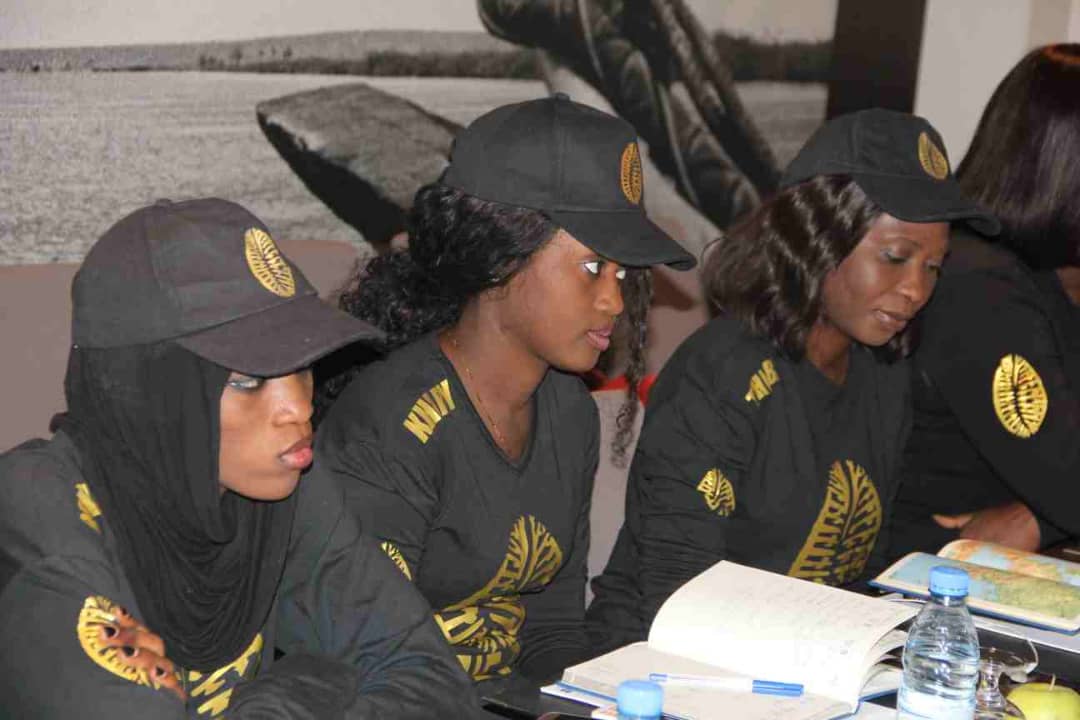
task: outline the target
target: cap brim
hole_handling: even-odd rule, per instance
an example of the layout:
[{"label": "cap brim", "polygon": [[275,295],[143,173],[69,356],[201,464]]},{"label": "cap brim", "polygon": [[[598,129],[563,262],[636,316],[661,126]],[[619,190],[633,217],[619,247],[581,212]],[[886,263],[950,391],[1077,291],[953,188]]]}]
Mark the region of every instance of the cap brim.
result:
[{"label": "cap brim", "polygon": [[997,235],[1000,230],[1000,223],[992,214],[969,200],[953,177],[940,181],[918,178],[863,174],[854,174],[855,181],[882,210],[899,219],[912,222],[964,221],[981,234],[989,236]]},{"label": "cap brim", "polygon": [[317,359],[353,342],[382,340],[386,335],[378,328],[330,306],[313,293],[275,306],[271,308],[218,326],[176,339],[177,343],[203,358],[232,370],[259,377],[274,377],[291,373],[311,365]]},{"label": "cap brim", "polygon": [[580,242],[604,257],[628,267],[644,267],[663,264],[678,270],[688,270],[696,266],[696,259],[671,237],[648,219],[644,213],[638,210],[614,211],[576,211],[544,210],[545,214]]}]

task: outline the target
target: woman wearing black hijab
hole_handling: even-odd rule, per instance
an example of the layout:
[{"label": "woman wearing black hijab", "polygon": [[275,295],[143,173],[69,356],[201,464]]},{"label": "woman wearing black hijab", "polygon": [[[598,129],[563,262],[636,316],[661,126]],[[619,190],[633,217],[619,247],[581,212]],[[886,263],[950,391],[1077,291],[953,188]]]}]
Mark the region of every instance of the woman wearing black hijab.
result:
[{"label": "woman wearing black hijab", "polygon": [[[300,473],[311,461],[311,362],[353,340],[373,338],[379,331],[322,304],[306,279],[279,252],[264,225],[244,209],[220,199],[160,202],[118,221],[92,248],[73,283],[73,341],[65,384],[69,412],[55,419],[53,439],[26,443],[0,458],[0,706],[13,717],[297,717],[326,718],[468,716],[476,705],[468,683],[436,629],[426,603],[377,548],[360,539],[335,485],[321,481],[299,483]],[[273,664],[275,646],[285,657]]]}]

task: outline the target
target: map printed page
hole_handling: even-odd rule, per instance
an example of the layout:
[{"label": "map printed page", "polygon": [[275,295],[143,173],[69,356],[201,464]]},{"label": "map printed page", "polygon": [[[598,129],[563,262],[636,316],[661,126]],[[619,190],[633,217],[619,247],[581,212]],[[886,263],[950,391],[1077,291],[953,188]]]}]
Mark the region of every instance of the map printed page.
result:
[{"label": "map printed page", "polygon": [[899,560],[879,575],[871,584],[883,588],[921,597],[926,597],[930,570],[935,565],[951,565],[965,569],[970,577],[968,604],[973,612],[981,612],[1061,632],[1074,633],[1080,628],[1080,588],[1076,584],[1076,564],[973,541],[949,543],[938,555],[912,553]]},{"label": "map printed page", "polygon": [[918,609],[884,602],[839,589],[722,561],[684,585],[664,603],[652,625],[648,645],[655,650],[729,669],[754,678],[803,683],[807,692],[836,699],[854,709],[870,668],[884,652],[903,644],[904,634],[899,632],[882,642],[893,629],[915,615]]},{"label": "map printed page", "polygon": [[1018,574],[1036,577],[1080,588],[1080,564],[1052,557],[1027,552],[991,543],[967,539],[960,539],[948,543],[937,553],[939,557],[951,559]]}]

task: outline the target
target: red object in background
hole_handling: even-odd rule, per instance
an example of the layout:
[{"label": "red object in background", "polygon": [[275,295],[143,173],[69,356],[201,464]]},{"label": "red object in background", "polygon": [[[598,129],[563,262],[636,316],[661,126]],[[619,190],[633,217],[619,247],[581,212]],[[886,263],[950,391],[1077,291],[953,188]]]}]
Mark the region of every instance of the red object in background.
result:
[{"label": "red object in background", "polygon": [[[625,390],[628,386],[628,381],[625,375],[620,375],[610,378],[600,371],[592,370],[582,376],[591,392],[602,391]],[[655,373],[646,375],[638,384],[637,392],[641,405],[647,405],[649,392],[657,377]]]}]

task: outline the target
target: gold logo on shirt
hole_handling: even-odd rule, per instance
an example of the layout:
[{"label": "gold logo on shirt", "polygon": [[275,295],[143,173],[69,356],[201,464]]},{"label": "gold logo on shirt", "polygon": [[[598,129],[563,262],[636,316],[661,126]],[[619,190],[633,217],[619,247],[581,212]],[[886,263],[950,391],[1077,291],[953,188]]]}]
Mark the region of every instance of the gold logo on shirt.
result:
[{"label": "gold logo on shirt", "polygon": [[636,141],[630,141],[623,150],[620,163],[620,186],[625,196],[632,204],[636,205],[640,204],[643,188],[643,182],[642,169],[639,150]]},{"label": "gold logo on shirt", "polygon": [[756,371],[750,378],[748,390],[744,399],[748,402],[759,403],[771,393],[773,387],[780,379],[776,371],[772,360],[767,359],[762,362],[760,369]]},{"label": "gold logo on shirt", "polygon": [[199,717],[218,718],[228,708],[232,692],[240,682],[255,677],[261,664],[261,654],[263,647],[263,638],[259,632],[249,646],[232,662],[206,675],[197,671],[187,671],[188,684],[195,686],[190,691],[190,698],[195,699],[205,696],[209,698],[195,709]]},{"label": "gold logo on shirt", "polygon": [[456,408],[452,397],[448,380],[445,379],[424,393],[417,399],[402,425],[425,445],[440,421]]},{"label": "gold logo on shirt", "polygon": [[547,585],[562,566],[563,554],[556,539],[543,524],[530,515],[519,517],[512,527],[506,555],[495,575],[484,587],[467,598],[435,613],[435,619],[447,640],[452,645],[463,668],[476,680],[508,675],[521,650],[518,636],[525,619],[525,609],[520,598],[521,593],[538,590]]},{"label": "gold logo on shirt", "polygon": [[[117,626],[118,605],[104,596],[89,596],[85,600],[77,622],[77,634],[81,647],[90,659],[108,672],[142,686],[158,688],[146,670],[133,667],[117,659],[121,648],[107,645],[101,641],[101,628],[106,625]],[[196,708],[197,716],[217,719],[227,709],[233,689],[242,681],[251,679],[258,673],[263,645],[262,636],[260,632],[237,659],[209,674],[204,674],[197,671],[180,671],[185,677],[191,699],[206,697],[205,701]]]},{"label": "gold logo on shirt", "polygon": [[407,579],[412,580],[412,576],[407,563],[404,557],[397,546],[393,543],[389,541],[383,541],[380,546],[381,548]]},{"label": "gold logo on shirt", "polygon": [[1002,426],[1010,433],[1021,438],[1029,438],[1038,432],[1046,416],[1048,409],[1048,396],[1041,378],[1036,370],[1025,358],[1016,354],[1008,354],[1002,357],[994,373],[992,383],[992,401],[995,412]]},{"label": "gold logo on shirt", "polygon": [[106,645],[101,639],[102,627],[106,625],[116,626],[116,604],[104,596],[93,595],[86,598],[78,617],[76,631],[81,646],[88,657],[100,667],[111,673],[141,686],[153,687],[147,671],[127,665],[118,659],[119,647]]},{"label": "gold logo on shirt", "polygon": [[798,555],[788,571],[789,575],[831,585],[841,585],[856,580],[866,565],[882,524],[882,508],[876,487],[864,468],[848,459],[842,463],[834,462],[830,469],[825,501],[810,533]]},{"label": "gold logo on shirt", "polygon": [[249,269],[261,285],[267,290],[279,296],[288,298],[295,294],[295,281],[290,266],[280,253],[272,238],[264,231],[258,228],[250,228],[244,234],[245,256]]},{"label": "gold logo on shirt", "polygon": [[703,496],[708,509],[715,512],[721,517],[728,517],[735,510],[735,497],[734,490],[728,478],[717,469],[713,468],[706,473],[696,488]]},{"label": "gold logo on shirt", "polygon": [[930,138],[925,131],[919,134],[917,146],[919,162],[926,173],[937,180],[944,180],[949,175],[949,164],[944,154]]},{"label": "gold logo on shirt", "polygon": [[80,520],[94,531],[100,533],[100,528],[97,519],[102,514],[86,483],[76,483],[75,488]]}]

